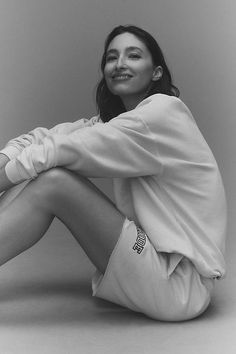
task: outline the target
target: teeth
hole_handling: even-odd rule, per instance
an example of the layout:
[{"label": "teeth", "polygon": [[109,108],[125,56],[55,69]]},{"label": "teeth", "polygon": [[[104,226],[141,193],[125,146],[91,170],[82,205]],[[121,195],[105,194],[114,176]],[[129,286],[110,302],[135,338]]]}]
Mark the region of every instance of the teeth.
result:
[{"label": "teeth", "polygon": [[127,79],[131,77],[128,75],[117,75],[113,78],[116,79]]}]

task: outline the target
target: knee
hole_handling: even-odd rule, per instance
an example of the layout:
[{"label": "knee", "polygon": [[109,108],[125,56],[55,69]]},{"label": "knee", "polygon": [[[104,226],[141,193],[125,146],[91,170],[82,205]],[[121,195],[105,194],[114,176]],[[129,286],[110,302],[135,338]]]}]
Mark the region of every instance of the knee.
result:
[{"label": "knee", "polygon": [[71,175],[71,173],[70,171],[63,168],[57,167],[55,167],[40,174],[35,181],[37,184],[43,184],[41,185],[45,187],[43,188],[57,188],[62,186],[65,182]]},{"label": "knee", "polygon": [[[56,167],[46,171],[40,174],[35,180],[31,181],[29,186],[32,195],[38,199],[43,198],[43,199],[48,198],[52,196],[59,196],[61,192],[66,191],[68,187],[72,181],[75,177],[74,173],[70,171],[60,167]],[[76,179],[79,180],[81,177],[76,175]]]}]

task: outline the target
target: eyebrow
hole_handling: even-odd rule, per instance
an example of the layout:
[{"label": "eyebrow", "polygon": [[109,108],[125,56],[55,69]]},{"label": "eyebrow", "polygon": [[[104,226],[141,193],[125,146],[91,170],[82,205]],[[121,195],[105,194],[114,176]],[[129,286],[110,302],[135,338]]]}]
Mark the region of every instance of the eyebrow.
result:
[{"label": "eyebrow", "polygon": [[[137,50],[141,52],[142,52],[144,51],[140,48],[135,46],[130,46],[125,49],[127,51]],[[108,50],[106,54],[115,53],[119,52],[118,51],[118,50],[114,48],[114,49],[112,48]]]}]

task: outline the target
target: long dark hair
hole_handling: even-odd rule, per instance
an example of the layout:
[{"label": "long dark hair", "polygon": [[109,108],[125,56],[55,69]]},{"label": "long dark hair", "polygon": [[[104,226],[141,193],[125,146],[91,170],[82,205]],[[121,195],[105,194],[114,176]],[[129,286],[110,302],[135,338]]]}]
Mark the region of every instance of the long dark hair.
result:
[{"label": "long dark hair", "polygon": [[[153,81],[149,90],[146,97],[156,93],[161,93],[169,95],[179,97],[179,91],[177,87],[173,85],[172,81],[172,77],[170,72],[165,61],[164,56],[157,42],[149,33],[142,29],[138,27],[131,25],[124,26],[118,26],[114,28],[108,36],[105,42],[104,51],[101,62],[101,70],[104,75],[104,69],[106,62],[106,56],[107,50],[111,41],[118,35],[125,33],[131,33],[137,37],[144,43],[151,54],[154,66],[161,66],[163,70],[162,76],[159,80]],[[126,110],[119,96],[113,94],[108,88],[105,80],[103,76],[97,87],[96,94],[96,102],[99,114],[102,120],[106,122],[118,115],[126,111]]]}]

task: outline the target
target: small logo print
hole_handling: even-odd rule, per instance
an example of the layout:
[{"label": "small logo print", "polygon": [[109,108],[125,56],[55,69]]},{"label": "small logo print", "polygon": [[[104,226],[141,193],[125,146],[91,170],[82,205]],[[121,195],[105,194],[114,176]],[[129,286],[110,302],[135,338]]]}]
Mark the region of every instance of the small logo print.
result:
[{"label": "small logo print", "polygon": [[137,252],[138,254],[142,254],[141,253],[143,250],[146,243],[146,235],[143,230],[141,230],[138,226],[137,229],[137,236],[136,241],[133,247],[133,250]]}]

